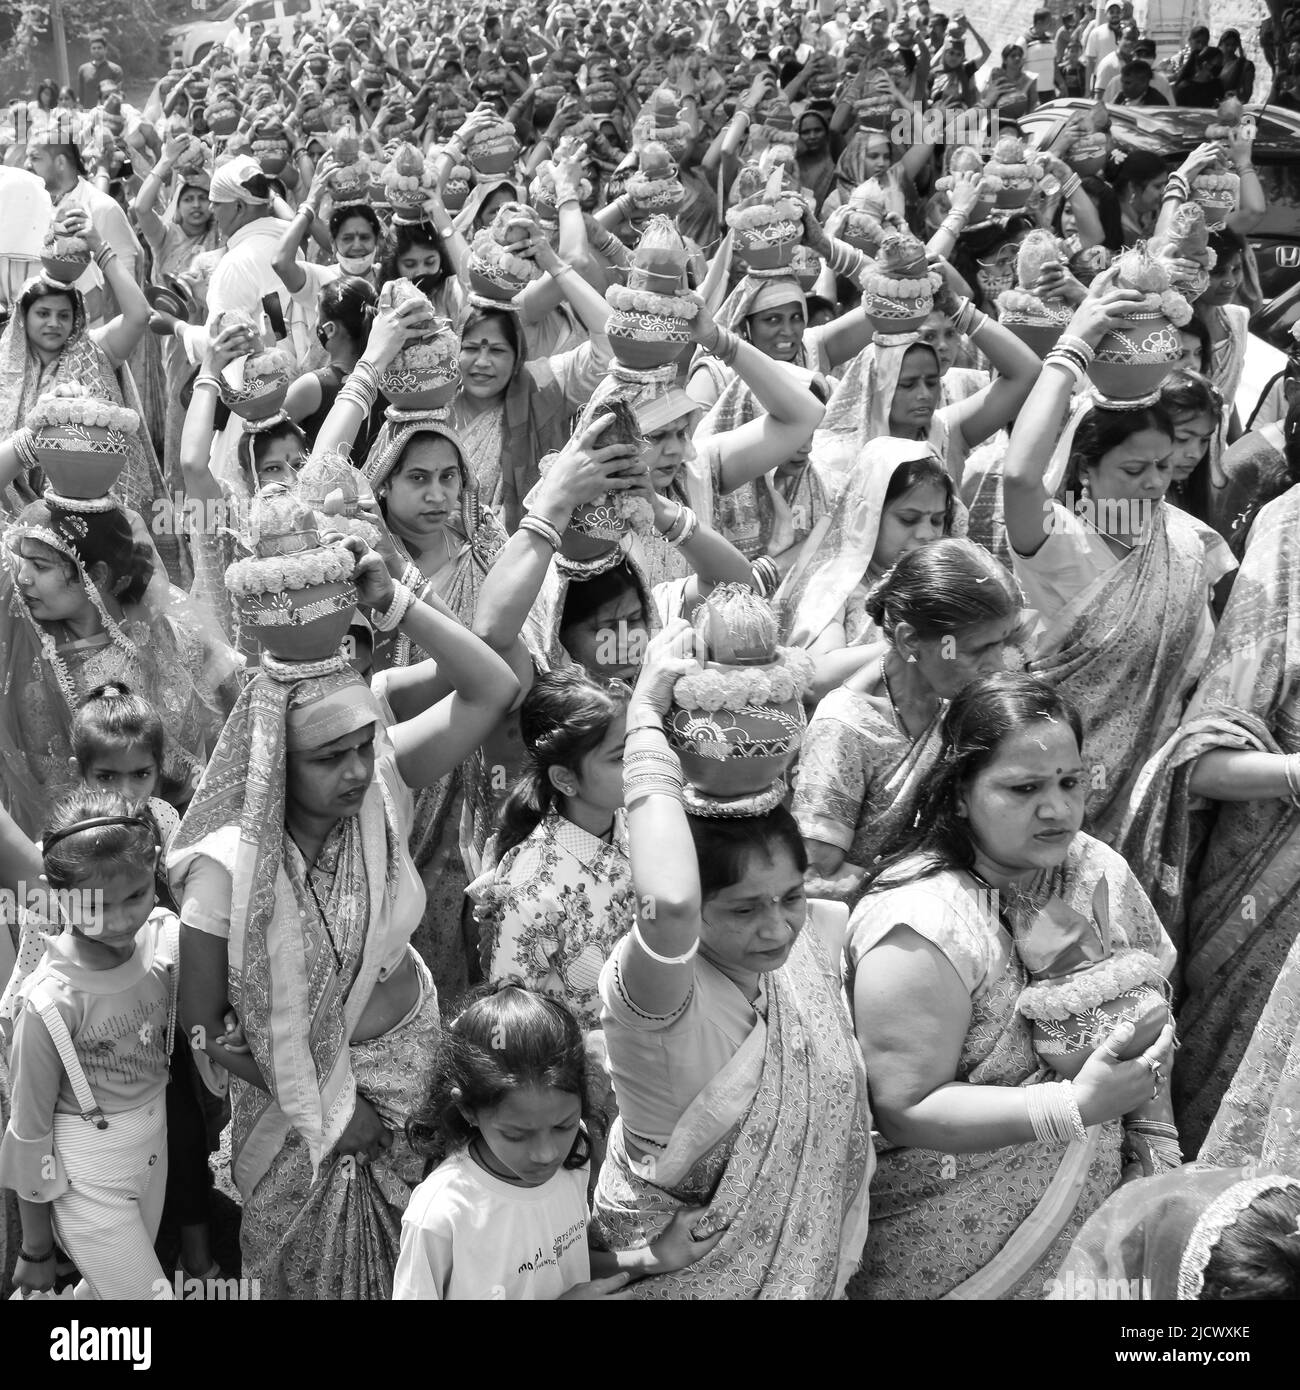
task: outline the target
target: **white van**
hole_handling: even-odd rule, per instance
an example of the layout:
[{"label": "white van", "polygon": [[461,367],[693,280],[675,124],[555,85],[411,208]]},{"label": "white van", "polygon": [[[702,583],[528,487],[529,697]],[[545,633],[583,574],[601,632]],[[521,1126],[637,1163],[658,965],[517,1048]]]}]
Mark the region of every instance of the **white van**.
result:
[{"label": "white van", "polygon": [[277,32],[281,35],[283,51],[288,55],[292,41],[294,22],[301,18],[323,23],[325,16],[321,0],[226,0],[204,17],[170,30],[163,37],[160,55],[163,66],[168,67],[177,54],[187,67],[200,63],[213,45],[224,41],[236,31],[235,18],[242,13],[246,18],[245,32],[254,21],[263,23],[267,33]]}]

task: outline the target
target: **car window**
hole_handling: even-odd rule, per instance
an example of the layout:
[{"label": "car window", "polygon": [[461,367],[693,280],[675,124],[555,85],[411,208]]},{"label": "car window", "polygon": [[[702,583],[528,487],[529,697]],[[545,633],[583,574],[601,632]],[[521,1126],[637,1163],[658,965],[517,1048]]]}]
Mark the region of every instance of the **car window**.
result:
[{"label": "car window", "polygon": [[244,11],[250,23],[258,21],[269,22],[275,18],[275,8],[273,0],[257,0],[257,2],[248,6]]},{"label": "car window", "polygon": [[311,0],[283,0],[283,10],[286,15],[294,15],[307,12],[311,7]]},{"label": "car window", "polygon": [[1257,159],[1256,165],[1266,202],[1266,210],[1261,219],[1250,228],[1250,237],[1282,237],[1289,241],[1300,239],[1300,165],[1271,165]]}]

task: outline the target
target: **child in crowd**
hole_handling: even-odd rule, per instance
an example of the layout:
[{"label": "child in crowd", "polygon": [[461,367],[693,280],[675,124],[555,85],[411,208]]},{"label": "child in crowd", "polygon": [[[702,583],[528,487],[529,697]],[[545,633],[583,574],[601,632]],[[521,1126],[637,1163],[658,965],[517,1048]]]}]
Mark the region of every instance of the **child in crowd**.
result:
[{"label": "child in crowd", "polygon": [[591,1251],[587,1243],[589,1139],[583,1120],[589,1116],[582,1031],[571,1011],[558,1001],[504,980],[470,1004],[449,1026],[434,1069],[427,1104],[406,1122],[410,1145],[438,1165],[415,1190],[403,1219],[401,1246],[394,1281],[394,1300],[627,1299],[631,1279],[679,1269],[708,1253],[721,1235],[697,1243],[690,1238],[688,1213],[680,1214],[651,1245],[625,1253]]}]

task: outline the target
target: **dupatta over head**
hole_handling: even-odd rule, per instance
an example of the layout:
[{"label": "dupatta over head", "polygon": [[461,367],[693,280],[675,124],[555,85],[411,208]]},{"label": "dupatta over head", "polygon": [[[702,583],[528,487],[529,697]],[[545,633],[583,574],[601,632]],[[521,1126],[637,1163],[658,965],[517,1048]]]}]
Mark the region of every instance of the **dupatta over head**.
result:
[{"label": "dupatta over head", "polygon": [[1206,1267],[1221,1236],[1257,1197],[1267,1192],[1300,1188],[1300,1180],[1278,1173],[1260,1176],[1256,1167],[1182,1168],[1122,1187],[1090,1218],[1077,1237],[1048,1297],[1068,1301],[1114,1300],[1193,1301],[1201,1299]]},{"label": "dupatta over head", "polygon": [[[53,280],[43,273],[24,284],[23,293],[38,284],[69,296],[74,306],[73,329],[56,362],[46,369],[29,346],[24,315],[17,304],[0,338],[0,438],[8,438],[23,424],[27,414],[41,396],[59,384],[76,383],[113,404],[133,408],[143,421],[149,418],[128,367],[115,368],[109,356],[88,331],[84,297],[74,288]],[[153,518],[169,496],[147,428],[141,428],[130,436],[126,465],[110,491],[120,504],[147,518]],[[191,575],[178,535],[165,529],[155,534],[159,554],[173,582],[187,586]],[[3,491],[13,511],[38,494],[23,477]]]},{"label": "dupatta over head", "polygon": [[[423,891],[406,850],[410,793],[383,766],[391,757],[381,707],[366,685],[341,656],[305,666],[264,657],[262,668],[246,686],[229,718],[167,857],[172,882],[182,881],[192,860],[206,855],[227,870],[232,880],[228,956],[231,999],[271,1095],[244,1084],[235,1085],[232,1141],[235,1181],[248,1199],[293,1129],[306,1141],[313,1177],[351,1118],[357,1096],[348,1044],[380,973],[402,954],[423,906]],[[363,896],[348,907],[358,913],[366,935],[354,977],[341,980],[327,951],[316,951],[311,971],[304,925],[314,905],[292,880],[286,864],[285,782],[288,753],[323,745],[368,725],[376,726],[376,773],[357,815],[342,824],[340,863],[352,866],[351,887]]]}]

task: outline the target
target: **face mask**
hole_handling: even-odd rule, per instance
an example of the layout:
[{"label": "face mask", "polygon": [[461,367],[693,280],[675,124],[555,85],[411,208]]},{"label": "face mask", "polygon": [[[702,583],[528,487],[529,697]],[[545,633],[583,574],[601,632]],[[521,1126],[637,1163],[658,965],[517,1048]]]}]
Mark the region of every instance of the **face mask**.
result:
[{"label": "face mask", "polygon": [[372,270],[374,262],[374,252],[361,257],[348,257],[340,255],[336,258],[340,269],[345,275],[354,276],[365,276]]}]

